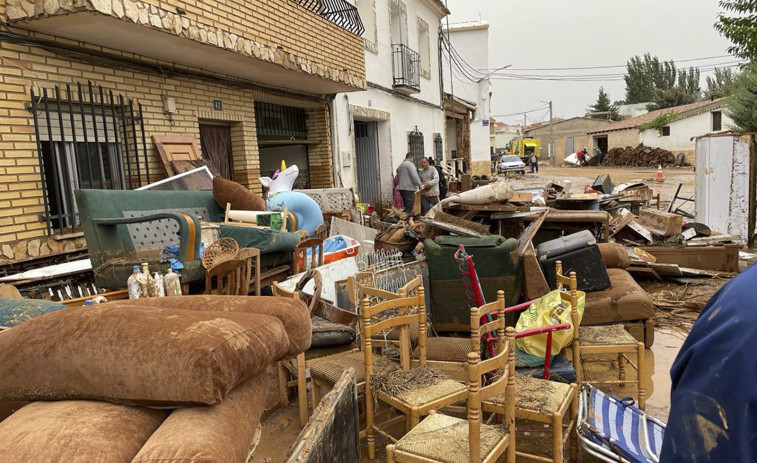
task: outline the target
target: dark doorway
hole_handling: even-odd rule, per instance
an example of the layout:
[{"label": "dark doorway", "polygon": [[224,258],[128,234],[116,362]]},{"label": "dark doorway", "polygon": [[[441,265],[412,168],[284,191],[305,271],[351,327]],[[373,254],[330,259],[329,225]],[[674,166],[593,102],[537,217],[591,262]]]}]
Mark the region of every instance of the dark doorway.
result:
[{"label": "dark doorway", "polygon": [[608,150],[608,137],[606,136],[601,136],[599,137],[595,137],[595,146],[599,147],[603,154],[606,154]]},{"label": "dark doorway", "polygon": [[381,203],[380,173],[379,166],[377,132],[377,122],[362,122],[356,121],[354,125],[356,158],[357,188],[363,202],[370,204],[379,210]]},{"label": "dark doorway", "polygon": [[233,161],[231,137],[231,127],[226,124],[219,124],[203,122],[199,124],[202,155],[203,159],[207,161],[212,166],[212,170],[223,178],[233,180]]}]

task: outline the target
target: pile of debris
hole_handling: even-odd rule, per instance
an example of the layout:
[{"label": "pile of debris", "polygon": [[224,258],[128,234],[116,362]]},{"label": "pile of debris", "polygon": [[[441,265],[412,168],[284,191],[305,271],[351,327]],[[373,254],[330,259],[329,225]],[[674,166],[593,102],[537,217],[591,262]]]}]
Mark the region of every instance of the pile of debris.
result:
[{"label": "pile of debris", "polygon": [[609,150],[603,160],[603,165],[609,166],[630,167],[655,167],[659,164],[664,166],[674,164],[675,157],[671,152],[661,148],[657,148],[647,147],[642,143],[635,147],[615,148]]}]

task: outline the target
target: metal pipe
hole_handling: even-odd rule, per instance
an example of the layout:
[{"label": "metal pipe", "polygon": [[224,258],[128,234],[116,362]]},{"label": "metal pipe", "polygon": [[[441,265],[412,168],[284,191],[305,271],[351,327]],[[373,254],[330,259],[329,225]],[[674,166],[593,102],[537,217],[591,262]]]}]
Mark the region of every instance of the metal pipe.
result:
[{"label": "metal pipe", "polygon": [[89,178],[90,188],[93,188],[93,177],[93,171],[91,163],[92,160],[87,131],[87,127],[84,109],[85,102],[81,84],[80,81],[77,86],[79,96],[80,112],[82,123],[83,132],[87,158],[87,163],[89,174]]},{"label": "metal pipe", "polygon": [[[69,209],[70,224],[72,233],[75,232],[76,222],[76,217],[73,192],[71,173],[69,169],[68,157],[66,147],[65,128],[63,125],[63,116],[61,110],[62,106],[60,96],[60,90],[58,86],[55,86],[55,90],[59,127],[61,134],[62,160],[63,182],[63,189]],[[60,216],[63,215],[61,210]]]},{"label": "metal pipe", "polygon": [[94,103],[94,95],[91,81],[88,81],[88,85],[90,100],[90,105],[92,117],[92,121],[95,141],[95,152],[97,156],[99,169],[100,181],[100,188],[105,188],[105,175],[103,162],[102,158],[102,154],[99,142],[99,137],[97,127],[95,106]]},{"label": "metal pipe", "polygon": [[51,158],[54,172],[53,176],[56,204],[58,209],[57,214],[59,221],[59,231],[63,234],[63,224],[61,208],[60,194],[58,180],[58,170],[56,149],[52,134],[52,128],[50,118],[48,96],[47,89],[43,88],[43,94],[45,113],[47,128],[51,146]]},{"label": "metal pipe", "polygon": [[32,111],[35,129],[35,133],[42,184],[42,193],[45,212],[46,226],[47,234],[50,235],[52,230],[52,226],[50,216],[50,210],[48,202],[46,176],[42,146],[40,138],[37,110],[37,104],[33,87],[30,91]]}]

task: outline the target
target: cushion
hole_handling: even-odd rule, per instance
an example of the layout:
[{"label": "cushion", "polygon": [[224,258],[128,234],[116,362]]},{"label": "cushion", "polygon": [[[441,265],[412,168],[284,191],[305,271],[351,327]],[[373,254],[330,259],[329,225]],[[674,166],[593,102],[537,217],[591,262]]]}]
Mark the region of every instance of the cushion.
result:
[{"label": "cushion", "polygon": [[29,320],[47,313],[67,308],[67,306],[58,302],[39,299],[0,298],[0,327],[12,327]]},{"label": "cushion", "polygon": [[218,403],[236,386],[252,375],[265,370],[268,365],[299,350],[293,347],[284,324],[278,317],[256,313],[196,311],[154,307],[122,306],[115,302],[58,311],[29,321],[0,334],[0,400],[40,400],[91,399],[138,405],[175,406]]},{"label": "cushion", "polygon": [[152,434],[161,424],[167,415],[168,411],[136,407],[132,407],[92,401],[59,401],[55,402],[36,402],[28,404],[0,423],[0,459],[5,462],[55,462],[78,463],[129,463]]},{"label": "cushion", "polygon": [[221,209],[225,210],[227,203],[231,203],[231,209],[236,210],[261,211],[266,210],[265,200],[261,196],[254,193],[238,183],[218,176],[213,177],[213,196],[215,201]]},{"label": "cushion", "polygon": [[249,453],[265,406],[268,380],[267,373],[263,372],[252,377],[231,391],[222,403],[210,406],[189,407],[173,410],[170,415],[145,444],[134,459],[133,463],[197,462],[212,463],[245,462]]},{"label": "cushion", "polygon": [[591,292],[586,292],[586,305],[581,325],[587,325],[613,322],[617,321],[640,320],[651,318],[654,314],[654,304],[651,298],[638,284],[627,271],[615,268],[608,268],[608,274],[612,285],[606,290]]},{"label": "cushion", "polygon": [[4,298],[13,299],[23,299],[23,297],[15,286],[8,284],[0,284],[0,297]]},{"label": "cushion", "polygon": [[22,401],[0,401],[0,422],[2,421],[17,411],[22,407],[29,403]]},{"label": "cushion", "polygon": [[599,243],[598,247],[605,265],[608,269],[612,268],[625,269],[630,266],[631,259],[626,251],[625,246],[617,243]]},{"label": "cushion", "polygon": [[195,295],[193,296],[184,296],[115,301],[119,306],[134,306],[176,309],[194,311],[253,313],[272,316],[278,318],[286,329],[287,336],[289,340],[289,349],[285,357],[293,357],[307,350],[310,346],[312,328],[310,315],[307,306],[301,301],[290,298],[263,296],[233,296]]}]

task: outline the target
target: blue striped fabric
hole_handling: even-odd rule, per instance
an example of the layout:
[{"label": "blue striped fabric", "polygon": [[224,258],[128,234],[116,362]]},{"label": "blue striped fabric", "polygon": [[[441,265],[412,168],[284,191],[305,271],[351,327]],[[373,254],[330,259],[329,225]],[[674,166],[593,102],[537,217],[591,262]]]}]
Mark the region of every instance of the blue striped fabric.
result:
[{"label": "blue striped fabric", "polygon": [[[658,460],[664,433],[664,427],[655,420],[645,418],[646,414],[632,405],[623,403],[620,399],[606,394],[591,386],[589,398],[587,423],[593,434],[589,436],[592,441],[625,458],[634,463],[653,463]],[[646,420],[647,432],[651,456],[647,451],[643,429]]]}]

